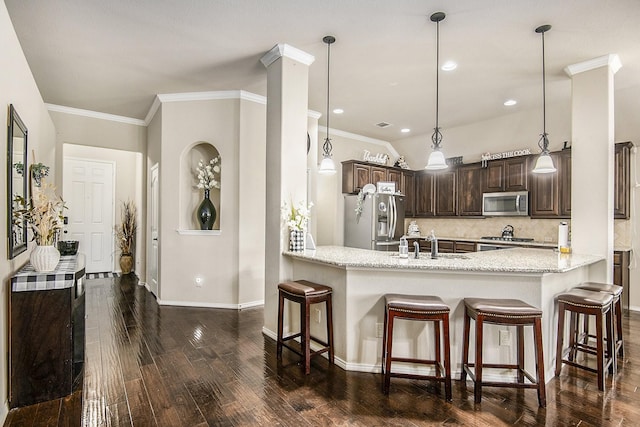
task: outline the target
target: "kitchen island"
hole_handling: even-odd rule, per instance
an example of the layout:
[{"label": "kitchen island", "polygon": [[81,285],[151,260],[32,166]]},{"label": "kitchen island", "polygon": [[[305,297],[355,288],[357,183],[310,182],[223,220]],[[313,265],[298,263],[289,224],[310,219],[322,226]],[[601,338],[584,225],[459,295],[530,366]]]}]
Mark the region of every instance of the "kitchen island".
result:
[{"label": "kitchen island", "polygon": [[[462,254],[441,254],[438,259],[431,259],[430,254],[422,253],[419,259],[400,259],[396,253],[332,246],[325,246],[312,251],[284,253],[292,262],[292,280],[305,279],[333,287],[333,315],[336,363],[346,370],[373,372],[380,372],[382,323],[384,318],[384,294],[391,293],[433,295],[439,296],[450,306],[452,374],[459,377],[461,366],[464,305],[462,301],[465,297],[498,298],[517,298],[542,309],[546,377],[547,381],[553,376],[557,321],[555,296],[583,281],[598,279],[606,267],[603,257],[593,255],[559,254],[547,249],[531,249],[517,248],[505,250]],[[394,353],[427,357],[432,354],[433,329],[417,322],[399,322],[394,333]],[[506,326],[485,326],[485,360],[500,363],[515,363],[515,330]],[[324,308],[318,307],[323,322],[317,323],[319,313],[312,310],[312,334],[323,339]],[[526,368],[534,371],[532,331],[526,330]],[[298,330],[297,307],[292,307],[285,321],[294,331]],[[266,315],[276,317],[277,307],[265,306]],[[405,366],[405,372],[421,372],[422,367]],[[499,339],[499,330],[507,330],[511,333],[503,334],[503,346]],[[275,338],[275,333],[265,328],[265,333]],[[486,374],[491,375],[501,376],[500,372]]]}]

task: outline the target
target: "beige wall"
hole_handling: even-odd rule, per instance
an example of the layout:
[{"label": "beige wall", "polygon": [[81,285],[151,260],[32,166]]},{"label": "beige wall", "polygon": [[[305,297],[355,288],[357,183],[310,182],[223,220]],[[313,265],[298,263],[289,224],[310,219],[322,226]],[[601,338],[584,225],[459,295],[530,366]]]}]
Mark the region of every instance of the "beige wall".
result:
[{"label": "beige wall", "polygon": [[[0,123],[7,123],[8,105],[13,104],[28,130],[28,163],[33,163],[33,153],[35,153],[36,161],[44,163],[52,168],[49,176],[54,183],[57,174],[55,166],[55,129],[29,68],[8,15],[4,2],[0,2],[0,44],[2,51],[0,58]],[[0,258],[0,277],[2,281],[0,292],[1,299],[0,304],[0,423],[4,423],[8,410],[8,359],[8,305],[10,281],[10,276],[28,261],[29,251],[23,253],[12,260],[7,260],[7,218],[2,218],[3,224],[0,228],[0,238],[4,249]],[[6,217],[7,207],[6,185],[1,185],[0,210]],[[6,126],[1,135],[3,159],[7,151]],[[6,163],[4,159],[0,164],[0,174],[4,181],[7,174]]]},{"label": "beige wall", "polygon": [[[167,102],[161,105],[161,119],[155,118],[149,131],[150,141],[149,153],[150,165],[158,160],[158,147],[160,164],[160,274],[161,278],[159,298],[160,304],[207,306],[235,308],[262,302],[263,297],[264,275],[264,237],[265,105],[239,99]],[[192,173],[197,164],[189,165],[190,151],[194,146],[203,142],[215,146],[221,157],[221,186],[217,208],[220,230],[212,232],[202,232],[183,219],[194,209],[187,201],[195,191],[201,195],[194,187],[196,183]],[[202,287],[195,287],[195,277],[202,278]]]}]

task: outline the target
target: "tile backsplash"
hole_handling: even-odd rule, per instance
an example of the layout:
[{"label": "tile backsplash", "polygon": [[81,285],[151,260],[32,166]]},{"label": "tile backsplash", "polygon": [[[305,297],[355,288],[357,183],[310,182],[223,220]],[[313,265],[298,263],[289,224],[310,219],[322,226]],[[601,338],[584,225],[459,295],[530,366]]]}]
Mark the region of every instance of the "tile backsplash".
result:
[{"label": "tile backsplash", "polygon": [[[532,219],[528,217],[512,217],[506,218],[488,217],[471,219],[459,218],[413,218],[405,219],[405,233],[411,220],[415,220],[420,229],[421,235],[425,236],[429,234],[431,229],[435,230],[436,236],[446,237],[475,238],[486,236],[500,236],[505,225],[510,225],[514,226],[514,237],[527,238],[532,238],[539,242],[546,242],[557,243],[558,233],[558,225],[565,220],[557,219]],[[614,225],[615,245],[631,246],[631,221],[625,220],[615,220]]]}]

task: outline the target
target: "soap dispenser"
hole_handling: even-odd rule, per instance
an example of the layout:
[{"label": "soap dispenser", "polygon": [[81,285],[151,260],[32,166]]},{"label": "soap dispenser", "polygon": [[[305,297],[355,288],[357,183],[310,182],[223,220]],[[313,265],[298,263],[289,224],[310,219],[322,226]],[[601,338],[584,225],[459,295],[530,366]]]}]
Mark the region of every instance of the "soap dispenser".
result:
[{"label": "soap dispenser", "polygon": [[438,258],[438,241],[435,235],[435,233],[433,229],[432,228],[431,233],[429,239],[431,243],[431,258],[434,259]]},{"label": "soap dispenser", "polygon": [[408,242],[406,237],[402,236],[400,239],[399,250],[399,257],[402,258],[408,258]]}]

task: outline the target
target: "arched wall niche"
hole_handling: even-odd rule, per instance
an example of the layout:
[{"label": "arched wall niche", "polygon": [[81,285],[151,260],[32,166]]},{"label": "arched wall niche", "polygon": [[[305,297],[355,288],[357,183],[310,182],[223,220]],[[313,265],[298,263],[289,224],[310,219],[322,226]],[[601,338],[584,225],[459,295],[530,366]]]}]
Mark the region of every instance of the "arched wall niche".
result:
[{"label": "arched wall niche", "polygon": [[[180,187],[181,191],[179,207],[180,211],[179,218],[179,228],[182,230],[200,230],[200,225],[197,219],[196,212],[204,196],[204,190],[197,188],[198,183],[197,170],[198,162],[201,161],[206,165],[211,159],[218,158],[217,164],[222,169],[222,159],[218,150],[213,144],[205,141],[197,141],[186,148],[181,157],[180,174]],[[213,230],[221,231],[220,227],[222,214],[221,197],[220,197],[223,186],[223,182],[221,178],[221,173],[215,173],[215,177],[220,183],[220,188],[210,188],[210,199],[214,205],[217,213],[215,222],[213,226]]]}]

